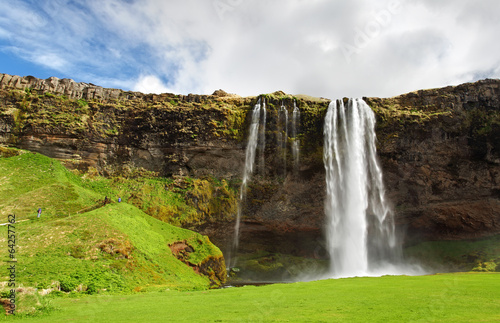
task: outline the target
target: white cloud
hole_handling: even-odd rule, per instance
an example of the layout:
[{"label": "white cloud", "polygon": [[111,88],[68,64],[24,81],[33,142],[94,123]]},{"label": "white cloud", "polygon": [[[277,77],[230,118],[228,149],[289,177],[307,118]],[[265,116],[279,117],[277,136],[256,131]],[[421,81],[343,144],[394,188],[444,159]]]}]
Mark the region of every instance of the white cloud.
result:
[{"label": "white cloud", "polygon": [[242,95],[253,95],[280,90],[290,93],[301,93],[332,98],[342,96],[391,96],[417,89],[442,86],[474,80],[478,77],[500,77],[500,43],[496,41],[500,25],[495,13],[500,12],[500,2],[493,0],[474,2],[463,0],[424,1],[392,0],[372,2],[367,0],[335,1],[272,0],[264,3],[241,0],[130,1],[112,0],[105,1],[93,0],[78,5],[66,0],[51,0],[29,5],[22,1],[8,2],[0,0],[4,12],[0,13],[1,37],[10,41],[10,46],[21,48],[25,58],[90,82],[105,81],[104,87],[123,84],[145,92],[210,93],[219,88]]},{"label": "white cloud", "polygon": [[32,60],[42,65],[46,66],[55,70],[62,70],[66,67],[67,63],[64,59],[60,57],[56,54],[50,53],[41,53],[40,55],[36,56],[32,56]]},{"label": "white cloud", "polygon": [[153,93],[157,94],[164,93],[171,93],[172,91],[167,88],[159,78],[153,75],[141,75],[137,81],[133,86],[133,90],[136,91],[146,93]]}]

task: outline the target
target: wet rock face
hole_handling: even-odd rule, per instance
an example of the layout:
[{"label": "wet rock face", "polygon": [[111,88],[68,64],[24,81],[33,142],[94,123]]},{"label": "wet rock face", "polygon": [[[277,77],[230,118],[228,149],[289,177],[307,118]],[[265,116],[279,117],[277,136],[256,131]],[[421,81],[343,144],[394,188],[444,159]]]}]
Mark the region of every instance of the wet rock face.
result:
[{"label": "wet rock face", "polygon": [[[84,170],[93,166],[105,174],[125,165],[153,170],[163,176],[213,177],[227,180],[238,191],[243,171],[251,110],[257,99],[236,97],[219,90],[212,95],[195,95],[179,96],[171,94],[152,95],[102,88],[89,84],[51,78],[46,80],[0,74],[0,142],[39,152],[52,157],[76,161],[74,165]],[[406,231],[406,241],[413,242],[424,239],[466,239],[500,233],[500,80],[485,80],[453,87],[413,92],[393,98],[364,98],[377,115],[378,154],[383,168],[388,198],[394,207],[397,225]],[[257,155],[256,169],[249,182],[247,198],[243,201],[242,248],[248,250],[264,249],[297,254],[322,254],[325,183],[322,156],[324,115],[329,101],[299,96],[295,99],[301,112],[300,127],[300,165],[294,166],[292,162],[291,140],[287,140],[287,150],[282,152],[279,142],[279,110],[282,103],[286,105],[290,120],[294,102],[290,96],[281,101],[281,93],[267,97],[268,111],[263,162]],[[199,224],[198,231],[209,236],[222,250],[231,243],[234,224],[225,219],[215,224]]]}]

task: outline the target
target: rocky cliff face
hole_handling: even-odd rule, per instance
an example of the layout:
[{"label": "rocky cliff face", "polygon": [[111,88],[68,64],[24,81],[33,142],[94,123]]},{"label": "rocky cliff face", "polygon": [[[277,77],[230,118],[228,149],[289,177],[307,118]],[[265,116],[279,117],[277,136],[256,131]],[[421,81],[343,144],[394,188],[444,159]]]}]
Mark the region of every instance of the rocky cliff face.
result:
[{"label": "rocky cliff face", "polygon": [[485,80],[474,83],[464,84],[460,86],[414,92],[388,99],[368,98],[367,101],[377,113],[378,123],[379,154],[384,166],[385,178],[390,197],[395,205],[399,223],[407,227],[408,236],[413,239],[456,239],[475,238],[500,232],[500,203],[499,199],[500,177],[500,80]]},{"label": "rocky cliff face", "polygon": [[32,76],[21,77],[16,75],[0,74],[0,83],[2,87],[6,87],[24,90],[26,88],[57,94],[64,95],[72,99],[117,99],[121,97],[125,97],[129,98],[135,95],[131,92],[126,92],[116,89],[111,89],[105,88],[92,84],[82,83],[78,83],[70,79],[60,79],[55,77],[51,77],[47,79],[39,79]]},{"label": "rocky cliff face", "polygon": [[[142,167],[167,176],[200,178],[206,176],[227,180],[237,193],[244,166],[246,141],[250,120],[249,115],[257,97],[242,98],[219,91],[207,96],[192,95],[178,96],[172,94],[152,95],[102,88],[69,80],[24,78],[0,74],[0,143],[12,145],[70,161],[69,165],[84,170],[94,167],[107,175],[126,167]],[[408,242],[426,239],[461,239],[485,236],[500,232],[500,80],[486,80],[475,83],[441,89],[420,91],[392,98],[364,98],[377,115],[378,148],[390,200],[394,205],[398,225],[407,232],[406,238]],[[243,202],[242,251],[261,249],[301,255],[307,254],[322,257],[323,202],[325,189],[322,156],[323,120],[329,100],[301,96],[295,97],[277,92],[263,96],[267,103],[266,148],[259,152],[256,170],[249,184],[247,199]],[[284,151],[280,142],[284,132],[279,123],[280,105],[284,105],[291,117],[294,98],[301,112],[299,135],[301,152],[299,165],[293,165],[290,138]],[[202,223],[196,228],[224,249],[232,238],[233,222],[223,220],[213,223]]]}]

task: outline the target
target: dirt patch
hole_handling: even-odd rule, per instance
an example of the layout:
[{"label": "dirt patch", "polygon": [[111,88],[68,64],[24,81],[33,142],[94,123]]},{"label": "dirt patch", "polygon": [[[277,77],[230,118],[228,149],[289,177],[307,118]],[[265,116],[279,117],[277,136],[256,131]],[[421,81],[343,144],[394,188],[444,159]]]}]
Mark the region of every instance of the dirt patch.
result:
[{"label": "dirt patch", "polygon": [[112,238],[111,239],[107,239],[99,243],[98,246],[101,251],[107,253],[111,255],[115,255],[119,258],[131,259],[132,255],[133,247],[129,241],[120,241],[116,239]]},{"label": "dirt patch", "polygon": [[9,299],[0,299],[0,305],[4,308],[6,315],[10,315],[9,311],[11,310],[11,303]]},{"label": "dirt patch", "polygon": [[189,262],[188,263],[189,254],[193,252],[194,250],[192,246],[190,246],[185,240],[183,241],[177,241],[169,245],[169,247],[174,255],[180,260],[185,263],[193,267],[195,266]]},{"label": "dirt patch", "polygon": [[185,241],[177,241],[168,245],[175,257],[184,263],[189,266],[198,274],[206,276],[209,278],[212,286],[216,287],[220,286],[225,283],[226,277],[225,263],[223,257],[216,257],[210,256],[205,259],[199,264],[194,264],[188,261],[190,253],[194,252],[194,248],[190,245]]}]

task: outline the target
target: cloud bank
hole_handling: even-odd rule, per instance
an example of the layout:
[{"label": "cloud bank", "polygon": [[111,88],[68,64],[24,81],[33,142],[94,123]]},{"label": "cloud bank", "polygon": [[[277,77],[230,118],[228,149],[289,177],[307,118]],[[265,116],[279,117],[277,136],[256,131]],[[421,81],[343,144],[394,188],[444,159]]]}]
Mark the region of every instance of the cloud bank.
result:
[{"label": "cloud bank", "polygon": [[105,86],[151,92],[197,93],[208,94],[219,88],[241,95],[254,95],[282,90],[288,93],[328,97],[391,96],[422,88],[430,88],[500,76],[500,42],[496,41],[500,26],[496,13],[500,12],[500,2],[492,0],[474,2],[463,0],[424,1],[394,0],[383,1],[271,0],[264,3],[245,0],[195,0],[173,1],[151,0],[92,0],[81,2],[62,0],[36,1],[0,1],[0,54],[15,56],[64,76]]}]

